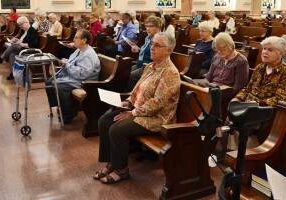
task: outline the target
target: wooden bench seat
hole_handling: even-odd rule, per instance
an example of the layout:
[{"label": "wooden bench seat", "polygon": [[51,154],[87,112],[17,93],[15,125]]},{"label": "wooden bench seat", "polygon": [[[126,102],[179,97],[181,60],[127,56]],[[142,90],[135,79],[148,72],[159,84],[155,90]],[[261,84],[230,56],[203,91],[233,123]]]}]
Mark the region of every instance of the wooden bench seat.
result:
[{"label": "wooden bench seat", "polygon": [[[127,86],[129,79],[132,63],[132,59],[128,57],[124,58],[118,55],[115,59],[101,54],[97,54],[100,60],[101,65],[101,69],[98,81],[91,80],[87,80],[82,82],[82,92],[77,91],[78,94],[84,94],[83,97],[77,96],[74,98],[82,102],[81,105],[82,109],[86,115],[87,121],[84,127],[82,134],[85,137],[93,136],[97,134],[97,122],[99,118],[110,106],[100,101],[97,88],[100,88],[117,92],[124,92]],[[76,95],[75,91],[72,95]]]}]

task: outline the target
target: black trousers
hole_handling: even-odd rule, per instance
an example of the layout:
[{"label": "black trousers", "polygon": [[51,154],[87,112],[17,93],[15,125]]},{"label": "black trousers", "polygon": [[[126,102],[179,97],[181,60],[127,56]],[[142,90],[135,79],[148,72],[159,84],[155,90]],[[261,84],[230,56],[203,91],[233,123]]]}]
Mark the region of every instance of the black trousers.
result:
[{"label": "black trousers", "polygon": [[122,169],[128,166],[128,162],[129,144],[129,140],[137,136],[150,134],[154,134],[153,132],[148,130],[140,125],[134,122],[133,121],[134,117],[115,122],[113,118],[121,112],[119,110],[115,110],[109,109],[105,114],[101,116],[98,122],[98,130],[100,139],[99,154],[99,162],[110,162],[114,169]]},{"label": "black trousers", "polygon": [[[58,87],[59,96],[64,123],[68,123],[76,116],[79,109],[79,105],[78,104],[73,98],[71,93],[73,89],[75,89],[76,88],[67,84],[61,83],[57,85]],[[50,107],[53,107],[58,106],[56,96],[55,89],[51,81],[47,81],[46,84],[47,87],[46,90],[47,95]]]}]

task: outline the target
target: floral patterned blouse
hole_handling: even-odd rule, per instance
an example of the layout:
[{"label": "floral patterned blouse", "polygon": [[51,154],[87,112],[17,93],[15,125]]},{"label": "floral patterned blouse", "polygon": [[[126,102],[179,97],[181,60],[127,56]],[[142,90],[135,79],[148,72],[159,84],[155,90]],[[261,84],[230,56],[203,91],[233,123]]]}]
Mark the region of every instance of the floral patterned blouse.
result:
[{"label": "floral patterned blouse", "polygon": [[147,129],[152,131],[157,132],[161,130],[161,125],[175,123],[176,119],[176,111],[180,93],[180,77],[179,73],[177,69],[171,61],[170,57],[156,66],[154,63],[151,63],[145,67],[144,71],[140,79],[134,88],[130,97],[126,100],[130,101],[134,108],[132,111],[133,116],[135,116],[134,121],[142,126]]},{"label": "floral patterned blouse", "polygon": [[278,101],[286,101],[286,62],[281,62],[278,66],[273,69],[272,73],[268,74],[268,76],[266,72],[267,66],[266,64],[261,64],[256,67],[254,72],[248,85],[237,94],[235,97],[242,101],[255,101],[262,105],[266,105],[275,106]]}]

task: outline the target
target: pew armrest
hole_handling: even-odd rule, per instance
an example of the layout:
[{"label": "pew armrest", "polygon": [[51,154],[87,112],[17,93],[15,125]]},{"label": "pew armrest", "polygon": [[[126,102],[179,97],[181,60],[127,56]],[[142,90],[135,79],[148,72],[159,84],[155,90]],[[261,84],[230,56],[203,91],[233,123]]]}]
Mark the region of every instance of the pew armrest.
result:
[{"label": "pew armrest", "polygon": [[191,121],[193,122],[183,123],[177,123],[165,125],[162,125],[162,129],[161,134],[163,137],[168,138],[173,135],[183,133],[190,132],[194,129],[197,128],[198,124],[196,121]]}]

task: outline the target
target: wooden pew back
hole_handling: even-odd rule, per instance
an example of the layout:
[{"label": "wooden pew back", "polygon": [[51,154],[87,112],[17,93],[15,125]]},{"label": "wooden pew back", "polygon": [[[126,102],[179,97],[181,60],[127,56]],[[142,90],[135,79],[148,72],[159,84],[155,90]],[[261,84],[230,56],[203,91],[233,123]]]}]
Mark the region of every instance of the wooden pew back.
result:
[{"label": "wooden pew back", "polygon": [[[251,179],[251,175],[253,172],[262,170],[265,167],[264,164],[267,163],[281,169],[286,170],[286,166],[283,166],[284,163],[280,161],[286,159],[286,158],[281,156],[286,155],[284,151],[286,142],[286,128],[285,124],[286,114],[286,102],[281,102],[277,107],[276,112],[272,124],[271,129],[266,140],[262,144],[257,147],[253,148],[247,148],[245,156],[245,172],[243,178],[243,184],[250,184]],[[237,151],[232,151],[227,153],[226,158],[226,163],[234,168],[236,161],[237,155]]]},{"label": "wooden pew back", "polygon": [[258,49],[259,49],[256,59],[255,65],[253,67],[255,68],[258,64],[262,63],[261,56],[262,51],[262,47],[260,43],[261,42],[251,41],[250,41],[248,45],[251,47]]},{"label": "wooden pew back", "polygon": [[244,26],[240,26],[237,32],[237,34],[233,37],[235,37],[235,41],[239,41],[252,40],[260,40],[266,37],[267,29],[263,27],[256,27]]},{"label": "wooden pew back", "polygon": [[270,27],[271,29],[271,36],[276,36],[280,37],[285,34],[286,34],[286,27],[280,26],[274,26]]}]

